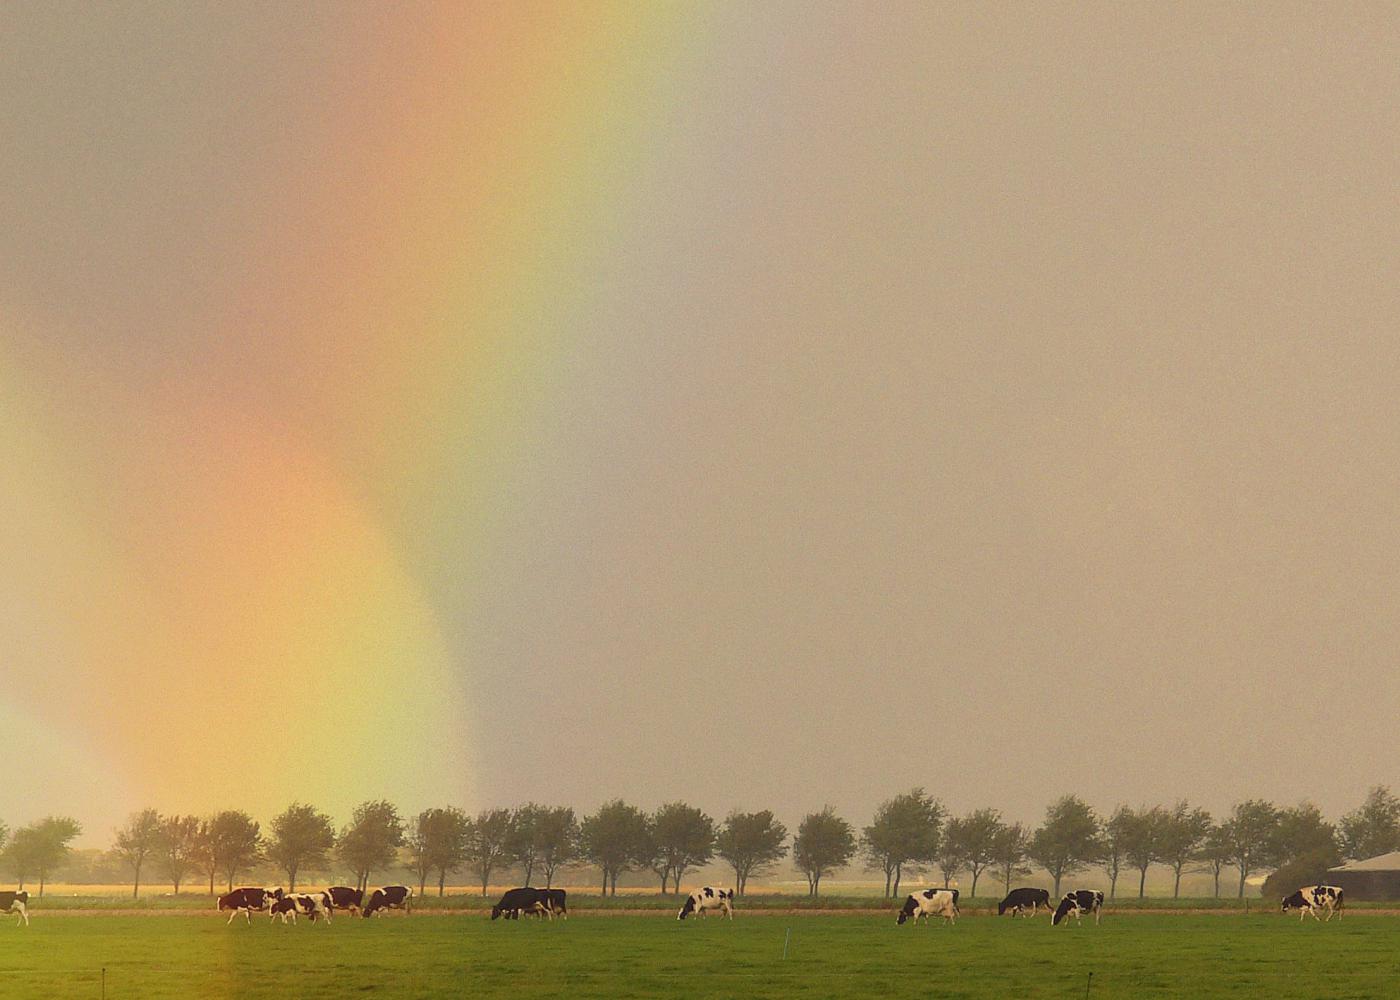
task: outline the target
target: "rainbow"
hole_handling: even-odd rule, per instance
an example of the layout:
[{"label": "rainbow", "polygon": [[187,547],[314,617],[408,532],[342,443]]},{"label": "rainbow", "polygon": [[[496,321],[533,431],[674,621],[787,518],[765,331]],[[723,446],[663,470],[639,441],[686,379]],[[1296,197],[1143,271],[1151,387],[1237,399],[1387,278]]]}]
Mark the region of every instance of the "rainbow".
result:
[{"label": "rainbow", "polygon": [[[113,818],[147,803],[174,812],[241,806],[264,817],[299,797],[343,817],[358,800],[385,795],[410,808],[441,801],[474,804],[472,672],[456,638],[485,579],[479,568],[509,482],[577,354],[605,322],[604,265],[656,196],[650,172],[666,151],[665,110],[702,68],[710,14],[673,5],[443,5],[343,7],[322,51],[305,53],[315,85],[286,127],[296,135],[236,172],[260,207],[236,245],[218,247],[220,307],[168,336],[181,350],[141,351],[66,329],[49,350],[52,316],[0,314],[1,459],[24,474],[7,478],[5,614],[12,636],[0,690],[0,719],[26,719],[43,734],[31,768],[11,782],[11,796],[31,809]],[[654,115],[618,114],[641,96]]]}]

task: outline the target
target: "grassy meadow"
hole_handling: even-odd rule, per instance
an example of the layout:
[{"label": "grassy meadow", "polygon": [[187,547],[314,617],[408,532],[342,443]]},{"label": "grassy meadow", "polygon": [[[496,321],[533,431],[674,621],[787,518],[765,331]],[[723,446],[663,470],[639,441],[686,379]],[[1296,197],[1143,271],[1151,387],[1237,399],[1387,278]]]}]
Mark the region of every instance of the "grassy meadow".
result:
[{"label": "grassy meadow", "polygon": [[1091,998],[1268,996],[1271,1000],[1392,996],[1400,986],[1400,918],[1362,912],[1324,926],[1272,914],[1222,912],[1189,914],[1107,913],[1101,926],[1051,928],[1048,921],[967,916],[954,927],[895,925],[892,913],[804,914],[752,912],[731,922],[582,912],[566,922],[490,921],[481,914],[424,913],[371,920],[338,917],[331,926],[271,924],[265,916],[227,926],[219,915],[175,914],[164,920],[141,914],[80,915],[36,909],[30,929],[0,923],[0,975],[8,998],[102,997],[117,998],[326,998],[368,993],[399,997],[552,996],[575,998],[658,997],[881,997],[913,995],[959,998],[1082,998],[1092,970]]}]

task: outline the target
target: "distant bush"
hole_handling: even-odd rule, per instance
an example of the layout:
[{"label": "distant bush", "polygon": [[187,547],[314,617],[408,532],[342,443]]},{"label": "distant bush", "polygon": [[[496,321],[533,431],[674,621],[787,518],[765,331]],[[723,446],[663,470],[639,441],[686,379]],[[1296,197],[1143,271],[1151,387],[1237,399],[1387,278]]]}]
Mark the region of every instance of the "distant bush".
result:
[{"label": "distant bush", "polygon": [[1262,883],[1261,894],[1267,899],[1281,899],[1304,885],[1326,884],[1328,869],[1339,863],[1335,851],[1317,850],[1303,855],[1277,869]]}]

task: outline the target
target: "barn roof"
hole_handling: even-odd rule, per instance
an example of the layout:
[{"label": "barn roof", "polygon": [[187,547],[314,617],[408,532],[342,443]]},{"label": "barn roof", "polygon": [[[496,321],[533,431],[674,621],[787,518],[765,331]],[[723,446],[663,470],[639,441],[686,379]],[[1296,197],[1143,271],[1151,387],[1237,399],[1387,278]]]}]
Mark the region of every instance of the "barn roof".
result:
[{"label": "barn roof", "polygon": [[1400,871],[1400,851],[1396,851],[1366,859],[1352,862],[1328,869],[1330,871]]}]

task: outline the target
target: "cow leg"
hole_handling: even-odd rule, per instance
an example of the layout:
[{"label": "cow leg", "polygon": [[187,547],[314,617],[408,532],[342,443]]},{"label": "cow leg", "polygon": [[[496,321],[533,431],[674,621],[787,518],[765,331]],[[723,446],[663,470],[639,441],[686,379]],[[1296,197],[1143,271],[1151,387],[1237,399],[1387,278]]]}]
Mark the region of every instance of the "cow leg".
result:
[{"label": "cow leg", "polygon": [[22,906],[19,912],[23,919],[24,924],[27,928],[29,925],[29,919],[27,913],[27,906]]},{"label": "cow leg", "polygon": [[226,927],[235,919],[238,914],[238,910],[233,910],[227,922],[226,920]]}]

